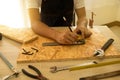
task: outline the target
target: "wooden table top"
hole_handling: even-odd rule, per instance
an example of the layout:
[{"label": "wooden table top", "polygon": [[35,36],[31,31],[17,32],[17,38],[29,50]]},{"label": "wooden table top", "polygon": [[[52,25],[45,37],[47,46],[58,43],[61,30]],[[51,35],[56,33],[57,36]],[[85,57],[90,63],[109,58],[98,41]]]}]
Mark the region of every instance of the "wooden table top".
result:
[{"label": "wooden table top", "polygon": [[[28,71],[32,72],[29,68],[28,70],[28,65],[30,64],[36,66],[42,73],[42,74],[48,78],[50,79],[48,80],[79,80],[80,77],[82,77],[98,74],[112,71],[119,70],[120,70],[120,64],[116,64],[112,65],[99,67],[95,68],[90,68],[81,70],[73,71],[63,71],[56,73],[54,73],[54,74],[50,72],[50,67],[54,66],[58,66],[62,67],[64,66],[80,64],[85,63],[90,61],[94,61],[92,60],[78,60],[62,61],[58,62],[60,61],[46,62],[40,62],[24,63],[18,63],[16,62],[21,46],[21,44],[8,39],[4,37],[3,38],[0,42],[0,52],[13,64],[18,71],[22,71],[20,70],[24,68]],[[108,38],[114,38],[115,40],[115,42],[113,44],[118,51],[120,52],[120,39],[106,26],[94,26],[94,29],[98,29],[100,32],[100,33],[104,35]],[[12,72],[3,61],[1,58],[0,60],[1,65],[0,70],[0,78],[1,78],[9,74],[12,74]],[[33,80],[33,79],[26,76],[22,73],[21,72],[18,78],[13,78],[10,80]],[[119,80],[120,78],[119,76],[114,77],[105,79],[103,80]],[[120,60],[119,58],[111,58],[109,59],[105,59],[102,61],[109,61],[116,60]]]}]

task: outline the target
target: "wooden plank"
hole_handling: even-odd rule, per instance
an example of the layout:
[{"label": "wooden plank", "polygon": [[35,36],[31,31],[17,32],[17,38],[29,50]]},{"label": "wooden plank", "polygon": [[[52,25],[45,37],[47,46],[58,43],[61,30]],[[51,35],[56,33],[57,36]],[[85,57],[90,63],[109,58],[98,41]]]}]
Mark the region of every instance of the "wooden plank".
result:
[{"label": "wooden plank", "polygon": [[13,40],[18,42],[21,43],[27,43],[32,41],[38,38],[38,36],[29,28],[18,28],[20,29],[16,28],[12,28],[4,26],[1,26],[0,24],[0,32],[6,37]]},{"label": "wooden plank", "polygon": [[[86,44],[82,45],[66,46],[48,46],[44,47],[43,48],[42,43],[47,42],[51,42],[52,40],[42,37],[39,36],[39,38],[31,43],[27,44],[23,44],[19,55],[17,59],[17,62],[28,62],[43,61],[57,61],[66,60],[87,59],[96,59],[93,56],[94,51],[97,49],[101,48],[103,45],[108,39],[106,38],[101,34],[100,34],[98,30],[91,30],[93,34],[92,35],[91,37],[86,39]],[[113,43],[105,52],[105,56],[106,58],[113,57],[120,57],[120,53],[117,51],[113,45]],[[22,48],[26,49],[28,51],[34,51],[30,49],[32,48],[30,47],[38,48],[36,49],[40,50],[32,55],[27,55],[21,53],[23,52]]]}]

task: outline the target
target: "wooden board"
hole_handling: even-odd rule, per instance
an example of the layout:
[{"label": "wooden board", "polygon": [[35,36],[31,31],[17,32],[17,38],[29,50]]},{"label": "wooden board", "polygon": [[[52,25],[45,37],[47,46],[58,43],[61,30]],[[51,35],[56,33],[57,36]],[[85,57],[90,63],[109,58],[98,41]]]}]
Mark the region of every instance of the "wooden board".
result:
[{"label": "wooden board", "polygon": [[[107,39],[102,35],[98,32],[100,31],[94,30],[94,31],[92,30],[93,33],[91,37],[86,39],[86,44],[82,45],[66,46],[44,46],[43,48],[42,43],[46,42],[50,42],[53,41],[46,38],[40,37],[36,40],[31,43],[27,44],[23,44],[19,55],[17,59],[17,62],[28,62],[43,61],[56,61],[61,60],[59,61],[63,60],[84,59],[94,59],[93,54],[96,49],[100,49],[103,45],[108,39]],[[120,53],[118,53],[118,52],[113,45],[113,43],[105,52],[105,57],[120,57]],[[33,47],[39,50],[38,52],[34,52],[34,54],[32,55],[28,55],[22,54],[23,50],[22,51],[23,47],[25,50],[33,52],[33,51],[35,51],[30,48]]]},{"label": "wooden board", "polygon": [[39,37],[29,28],[18,28],[20,29],[16,28],[12,28],[0,25],[0,33],[3,33],[1,34],[8,38],[18,42],[21,43],[26,43],[34,40]]}]

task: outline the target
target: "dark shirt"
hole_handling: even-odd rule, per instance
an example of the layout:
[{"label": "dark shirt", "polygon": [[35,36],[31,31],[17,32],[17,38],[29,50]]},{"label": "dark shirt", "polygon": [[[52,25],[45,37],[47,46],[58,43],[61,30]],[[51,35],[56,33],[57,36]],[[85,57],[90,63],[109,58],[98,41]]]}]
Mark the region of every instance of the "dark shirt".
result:
[{"label": "dark shirt", "polygon": [[[73,0],[42,0],[41,9],[41,21],[48,25],[49,26],[67,26],[71,25],[73,18],[73,14],[74,4]],[[66,21],[62,18],[65,17],[66,19]]]}]

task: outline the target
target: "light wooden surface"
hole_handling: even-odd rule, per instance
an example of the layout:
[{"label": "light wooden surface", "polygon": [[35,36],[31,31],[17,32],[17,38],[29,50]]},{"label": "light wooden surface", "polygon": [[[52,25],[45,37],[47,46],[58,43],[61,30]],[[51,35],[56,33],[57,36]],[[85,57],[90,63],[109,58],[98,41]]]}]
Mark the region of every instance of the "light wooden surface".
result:
[{"label": "light wooden surface", "polygon": [[[83,45],[79,45],[65,46],[61,45],[63,46],[42,46],[42,43],[49,42],[55,42],[53,41],[52,41],[46,38],[38,36],[40,37],[38,39],[31,42],[32,43],[23,44],[19,55],[18,54],[17,62],[28,62],[45,61],[59,61],[64,60],[62,61],[68,60],[85,59],[92,59],[96,58],[92,56],[95,54],[93,54],[95,50],[99,49],[106,43],[108,39],[103,35],[100,33],[98,29],[91,29],[92,33],[91,37],[90,37],[84,40],[87,42]],[[105,56],[103,57],[107,58],[114,57],[119,57],[120,59],[120,55],[119,53],[113,45],[113,43],[105,52]],[[25,51],[30,51],[34,53],[33,55],[29,55],[21,54],[24,52],[23,49],[27,50]],[[37,52],[36,51],[31,49],[32,48],[34,48],[40,51]]]},{"label": "light wooden surface", "polygon": [[5,26],[0,25],[0,31],[2,34],[3,35],[8,38],[20,43],[26,43],[34,41],[36,39],[37,39],[38,36],[30,29],[32,28],[12,28]]},{"label": "light wooden surface", "polygon": [[[51,80],[79,80],[80,77],[82,77],[98,74],[112,71],[116,70],[120,70],[120,64],[117,64],[106,66],[96,68],[92,68],[80,70],[74,71],[62,71],[57,73],[53,73],[55,74],[49,72],[50,69],[48,69],[52,66],[57,66],[61,67],[64,66],[80,64],[85,63],[90,61],[94,61],[92,60],[77,60],[63,61],[59,61],[55,62],[57,61],[49,62],[41,62],[25,63],[19,63],[15,62],[17,61],[17,59],[21,46],[21,44],[17,43],[6,38],[3,38],[2,42],[1,40],[0,43],[0,52],[4,54],[5,57],[15,66],[17,70],[21,71],[22,68],[26,69],[27,71],[31,72],[35,73],[34,72],[30,70],[27,66],[29,64],[33,65],[40,69],[43,75],[50,79]],[[111,38],[111,37],[115,39],[115,42],[113,43],[113,47],[114,45],[116,49],[120,52],[120,40],[111,32],[113,31],[111,31],[105,26],[95,26],[96,30],[97,28],[99,32],[100,31],[101,34],[105,35],[107,39]],[[1,59],[0,60],[1,65],[0,68],[0,78],[1,78],[7,75],[12,73],[11,71]],[[35,80],[26,76],[22,73],[21,73],[18,78],[13,78],[10,80]],[[116,76],[118,77],[114,77],[105,79],[103,80],[120,80],[120,76]],[[109,61],[116,60],[120,60],[120,58],[111,58],[109,59],[104,59],[101,61]]]}]

